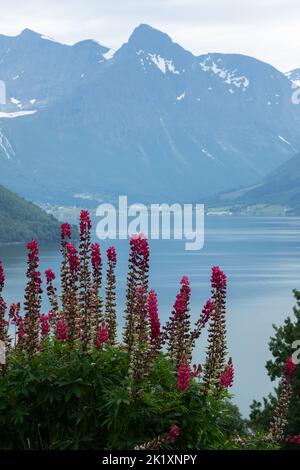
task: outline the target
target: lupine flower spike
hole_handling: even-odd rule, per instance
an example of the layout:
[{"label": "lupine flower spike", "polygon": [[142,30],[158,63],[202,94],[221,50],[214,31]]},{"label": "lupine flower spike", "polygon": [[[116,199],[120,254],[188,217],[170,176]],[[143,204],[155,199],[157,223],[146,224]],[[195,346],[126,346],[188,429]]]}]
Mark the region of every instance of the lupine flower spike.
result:
[{"label": "lupine flower spike", "polygon": [[234,378],[234,369],[233,365],[232,358],[230,358],[225,368],[222,372],[220,376],[219,385],[225,388],[229,388],[233,386]]},{"label": "lupine flower spike", "polygon": [[102,315],[103,315],[102,311],[103,305],[102,298],[100,294],[100,290],[102,285],[102,261],[100,247],[99,243],[95,243],[91,245],[91,253],[92,275],[92,290],[91,295],[92,299],[91,304],[92,312],[91,331],[91,335],[94,340],[96,339],[96,333],[100,324],[101,320],[103,320]]},{"label": "lupine flower spike", "polygon": [[180,428],[176,425],[175,425],[170,428],[169,432],[162,435],[143,445],[135,447],[135,450],[159,450],[162,446],[170,444],[172,444],[179,438],[180,434]]},{"label": "lupine flower spike", "polygon": [[149,261],[149,247],[147,238],[142,234],[134,234],[130,241],[130,247],[129,268],[127,280],[127,289],[126,302],[125,317],[124,338],[124,342],[126,345],[129,352],[131,351],[133,343],[133,338],[134,334],[133,327],[133,320],[137,293],[141,287],[147,295],[148,291]]},{"label": "lupine flower spike", "polygon": [[80,283],[79,290],[79,304],[81,324],[81,330],[82,346],[84,351],[87,351],[92,339],[91,336],[91,327],[93,320],[93,298],[91,294],[91,288],[92,284],[90,268],[91,246],[91,219],[88,211],[82,210],[80,214],[80,245],[79,250],[80,268],[79,279]]},{"label": "lupine flower spike", "polygon": [[178,370],[178,390],[181,391],[186,392],[188,389],[190,382],[191,377],[192,375],[190,367],[189,362],[185,353],[184,353],[181,360]]},{"label": "lupine flower spike", "polygon": [[212,290],[212,299],[213,306],[210,313],[210,320],[208,336],[208,347],[204,371],[204,378],[206,393],[208,393],[211,388],[219,385],[220,376],[224,368],[227,349],[226,340],[226,295],[227,281],[226,276],[222,270],[218,267],[213,267],[212,270],[211,282]]},{"label": "lupine flower spike", "polygon": [[117,330],[116,313],[116,279],[115,272],[117,259],[115,247],[110,247],[107,251],[108,266],[107,273],[106,281],[105,300],[105,320],[109,333],[110,344],[114,344],[116,341]]},{"label": "lupine flower spike", "polygon": [[0,260],[0,341],[1,341],[6,345],[6,349],[8,348],[10,344],[8,332],[8,323],[5,318],[6,308],[7,310],[7,305],[3,298],[2,293],[4,288],[5,280],[4,270],[3,269],[2,263]]},{"label": "lupine flower spike", "polygon": [[271,425],[269,434],[272,441],[279,443],[284,440],[284,433],[287,423],[290,402],[292,394],[292,380],[296,373],[297,366],[296,365],[292,358],[287,358],[285,365],[284,371],[284,375],[283,379],[281,383],[278,401],[274,413],[274,417],[273,421]]},{"label": "lupine flower spike", "polygon": [[26,328],[25,335],[25,343],[26,351],[31,358],[38,349],[39,343],[39,324],[41,304],[41,295],[42,291],[41,287],[42,283],[41,274],[37,270],[39,262],[39,254],[38,243],[34,240],[27,245],[28,252],[27,285],[25,291],[25,299],[24,306],[26,323],[25,324]]},{"label": "lupine flower spike", "polygon": [[104,344],[108,344],[110,342],[109,335],[109,331],[106,325],[105,321],[104,320],[98,330],[97,334],[97,338],[96,343],[99,348],[102,348]]},{"label": "lupine flower spike", "polygon": [[190,360],[191,357],[192,347],[190,325],[190,319],[189,306],[191,290],[189,280],[185,275],[180,282],[181,286],[179,294],[177,295],[172,314],[169,321],[164,328],[164,339],[167,343],[167,347],[169,355],[178,368],[182,357],[185,353]]}]

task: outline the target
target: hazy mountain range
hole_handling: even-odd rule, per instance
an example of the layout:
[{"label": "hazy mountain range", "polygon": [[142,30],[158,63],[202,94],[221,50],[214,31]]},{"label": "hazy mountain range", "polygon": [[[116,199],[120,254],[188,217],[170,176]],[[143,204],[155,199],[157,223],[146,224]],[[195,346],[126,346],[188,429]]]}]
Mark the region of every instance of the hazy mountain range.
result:
[{"label": "hazy mountain range", "polygon": [[27,29],[15,37],[0,36],[0,80],[5,81],[7,90],[7,104],[0,106],[0,183],[35,201],[65,203],[108,199],[123,193],[139,201],[194,201],[213,193],[244,185],[251,185],[263,179],[300,150],[300,107],[293,104],[291,98],[299,70],[285,74],[266,63],[244,55],[211,53],[197,57],[174,42],[165,34],[146,25],[140,25],[134,31],[127,42],[114,54],[107,48],[91,40],[83,41],[71,46],[61,44]]}]

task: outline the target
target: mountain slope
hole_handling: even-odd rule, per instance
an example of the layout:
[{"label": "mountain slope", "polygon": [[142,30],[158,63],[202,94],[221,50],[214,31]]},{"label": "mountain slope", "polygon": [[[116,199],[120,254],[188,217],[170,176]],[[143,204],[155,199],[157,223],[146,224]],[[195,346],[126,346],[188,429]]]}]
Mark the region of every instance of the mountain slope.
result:
[{"label": "mountain slope", "polygon": [[60,235],[60,224],[51,216],[47,214],[38,207],[14,194],[2,186],[0,186],[0,243],[5,242],[21,242],[28,241],[35,238],[41,241],[49,241],[58,240]]},{"label": "mountain slope", "polygon": [[[74,202],[81,198],[112,199],[121,194],[127,194],[131,200],[148,201],[192,200],[242,184],[251,184],[264,176],[288,159],[300,149],[300,109],[291,103],[292,83],[289,78],[271,66],[256,59],[235,54],[208,54],[197,57],[173,42],[169,36],[146,25],[139,25],[125,44],[109,59],[105,58],[107,49],[91,41],[85,41],[73,46],[67,46],[50,41],[35,33],[26,31],[16,38],[0,37],[0,79],[7,81],[8,105],[0,111],[0,181],[30,199],[48,202]],[[45,54],[49,54],[49,65],[45,64]]]},{"label": "mountain slope", "polygon": [[300,68],[296,69],[295,69],[287,73],[286,75],[298,88],[300,85]]},{"label": "mountain slope", "polygon": [[300,152],[287,162],[282,165],[274,172],[260,183],[253,186],[248,187],[233,191],[226,192],[211,200],[210,204],[226,206],[233,208],[238,206],[269,205],[284,207],[289,213],[300,214]]}]

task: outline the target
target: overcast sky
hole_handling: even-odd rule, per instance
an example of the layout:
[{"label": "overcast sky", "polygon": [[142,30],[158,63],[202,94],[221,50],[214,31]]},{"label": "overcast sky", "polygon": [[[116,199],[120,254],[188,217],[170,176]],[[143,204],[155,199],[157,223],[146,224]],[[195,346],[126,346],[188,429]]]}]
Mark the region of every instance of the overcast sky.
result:
[{"label": "overcast sky", "polygon": [[0,33],[4,34],[15,35],[27,27],[66,43],[73,43],[83,39],[92,38],[109,47],[117,48],[126,41],[134,28],[141,23],[147,23],[169,34],[175,41],[196,54],[211,52],[236,52],[251,55],[268,62],[285,71],[300,67],[300,0],[294,0],[0,0]]}]

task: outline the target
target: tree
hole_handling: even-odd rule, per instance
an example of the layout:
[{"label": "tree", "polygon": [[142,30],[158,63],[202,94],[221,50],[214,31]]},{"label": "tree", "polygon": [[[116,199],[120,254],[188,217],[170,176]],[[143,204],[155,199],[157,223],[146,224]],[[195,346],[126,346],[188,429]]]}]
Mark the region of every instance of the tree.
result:
[{"label": "tree", "polygon": [[[300,291],[294,289],[294,296],[296,300],[296,304],[293,310],[293,316],[286,318],[283,325],[279,327],[273,325],[275,332],[274,336],[270,338],[269,346],[273,359],[267,362],[266,367],[268,374],[272,381],[279,379],[282,375],[286,358],[295,354],[295,342],[300,340]],[[250,423],[251,428],[257,431],[268,430],[273,413],[274,408],[276,404],[278,395],[278,388],[275,388],[275,395],[270,394],[267,398],[263,398],[263,403],[255,401],[251,404]],[[286,430],[286,435],[296,435],[300,433],[300,367],[298,366],[296,375],[293,381],[293,393],[289,410],[289,418]]]}]

